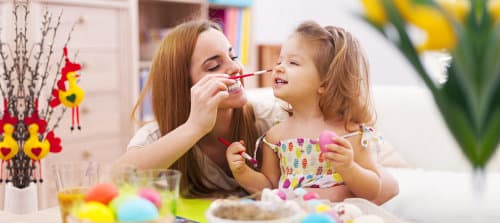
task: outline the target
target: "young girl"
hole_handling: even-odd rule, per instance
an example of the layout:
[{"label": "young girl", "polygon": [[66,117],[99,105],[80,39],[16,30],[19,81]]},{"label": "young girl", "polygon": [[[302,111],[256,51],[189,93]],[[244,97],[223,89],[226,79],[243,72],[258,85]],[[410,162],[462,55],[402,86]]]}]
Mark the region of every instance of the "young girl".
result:
[{"label": "young girl", "polygon": [[[267,188],[290,188],[303,187],[316,192],[322,197],[334,201],[342,200],[347,197],[354,196],[371,200],[378,196],[381,189],[381,172],[372,154],[379,139],[368,125],[373,125],[374,119],[369,97],[368,65],[357,40],[348,32],[341,28],[329,26],[324,28],[313,22],[307,22],[300,25],[282,47],[279,61],[273,72],[274,83],[273,87],[274,95],[290,105],[290,118],[269,130],[263,139],[264,147],[261,173],[249,168],[239,153],[245,149],[241,143],[233,143],[228,149],[226,153],[230,168],[235,178],[241,186],[251,193]],[[335,143],[326,145],[327,151],[322,153],[319,148],[318,137],[323,130],[330,130],[340,136],[332,139]],[[335,194],[336,187],[345,184],[348,189]]]}]

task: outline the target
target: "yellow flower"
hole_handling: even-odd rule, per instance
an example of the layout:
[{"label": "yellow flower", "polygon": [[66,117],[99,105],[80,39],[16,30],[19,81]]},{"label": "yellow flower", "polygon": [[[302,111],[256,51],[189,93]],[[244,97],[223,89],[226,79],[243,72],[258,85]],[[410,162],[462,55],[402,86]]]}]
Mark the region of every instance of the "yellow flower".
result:
[{"label": "yellow flower", "polygon": [[[433,50],[450,49],[454,47],[457,40],[452,26],[445,16],[437,9],[430,5],[412,4],[412,0],[394,0],[395,5],[405,20],[406,20],[413,25],[423,30],[427,35],[425,42],[417,47],[418,51]],[[458,21],[463,21],[469,9],[467,2],[460,0],[455,1],[447,0],[439,0],[438,2],[443,8],[448,13]]]},{"label": "yellow flower", "polygon": [[386,23],[387,21],[387,16],[385,11],[380,0],[361,0],[361,2],[365,10],[366,16],[368,19],[378,25],[382,25]]},{"label": "yellow flower", "polygon": [[488,6],[488,10],[489,8],[490,13],[493,18],[494,21],[499,21],[500,19],[500,0],[490,0]]}]

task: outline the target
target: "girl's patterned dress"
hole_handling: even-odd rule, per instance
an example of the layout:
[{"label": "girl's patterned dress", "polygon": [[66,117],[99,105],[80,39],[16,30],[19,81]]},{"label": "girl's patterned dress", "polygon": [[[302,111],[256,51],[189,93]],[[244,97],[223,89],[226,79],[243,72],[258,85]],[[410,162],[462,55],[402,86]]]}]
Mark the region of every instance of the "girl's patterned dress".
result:
[{"label": "girl's patterned dress", "polygon": [[[325,162],[321,153],[318,139],[296,138],[282,140],[275,144],[271,144],[265,139],[265,135],[261,137],[263,142],[269,146],[277,154],[280,161],[281,176],[279,182],[279,188],[289,188],[293,189],[298,187],[325,188],[334,186],[344,184],[342,177],[336,172],[330,162]],[[362,135],[361,139],[361,143],[364,148],[368,148],[369,142],[374,142],[378,150],[382,138],[376,134],[373,128],[364,126],[360,126],[360,130],[347,134],[341,137],[347,138],[357,135]]]}]

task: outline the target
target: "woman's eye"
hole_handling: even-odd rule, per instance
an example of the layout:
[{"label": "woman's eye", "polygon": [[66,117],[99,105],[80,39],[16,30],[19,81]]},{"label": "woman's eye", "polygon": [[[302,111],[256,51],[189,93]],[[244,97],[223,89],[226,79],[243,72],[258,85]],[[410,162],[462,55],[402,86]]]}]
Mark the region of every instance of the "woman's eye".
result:
[{"label": "woman's eye", "polygon": [[208,71],[213,72],[211,71],[215,71],[221,66],[217,65],[212,67],[211,67],[207,69]]},{"label": "woman's eye", "polygon": [[234,61],[238,59],[240,57],[236,56],[232,56],[231,59]]},{"label": "woman's eye", "polygon": [[292,61],[288,62],[292,65],[300,65],[296,62]]}]

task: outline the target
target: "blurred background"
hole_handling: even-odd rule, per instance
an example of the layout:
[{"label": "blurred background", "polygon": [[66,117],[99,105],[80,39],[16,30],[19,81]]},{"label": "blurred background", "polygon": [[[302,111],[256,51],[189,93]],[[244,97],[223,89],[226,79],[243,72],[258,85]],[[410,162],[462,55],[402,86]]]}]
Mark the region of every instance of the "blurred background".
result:
[{"label": "blurred background", "polygon": [[[57,16],[62,11],[62,22],[56,44],[59,48],[74,24],[75,26],[69,45],[70,50],[79,53],[76,61],[83,64],[81,84],[87,96],[81,107],[82,132],[78,134],[72,134],[67,127],[69,118],[56,130],[63,140],[64,152],[49,155],[44,161],[44,167],[60,161],[91,160],[108,164],[125,152],[128,141],[138,127],[130,118],[130,113],[137,97],[147,78],[152,57],[161,40],[175,25],[191,19],[204,18],[218,22],[233,45],[247,72],[271,68],[276,62],[281,44],[300,23],[307,20],[313,20],[324,26],[330,25],[343,27],[354,34],[360,42],[368,58],[370,65],[373,98],[378,113],[378,127],[392,148],[381,157],[389,167],[397,168],[394,173],[400,180],[402,198],[389,205],[388,210],[409,218],[420,215],[416,209],[410,213],[411,201],[422,195],[441,194],[456,185],[465,185],[452,196],[442,198],[450,203],[434,206],[436,210],[444,209],[443,215],[453,217],[455,212],[467,210],[466,206],[449,210],[444,207],[458,203],[451,197],[456,195],[462,198],[458,202],[475,202],[471,192],[476,186],[469,182],[472,176],[472,168],[465,159],[443,122],[430,93],[405,58],[399,53],[398,49],[362,19],[363,9],[359,1],[343,0],[140,0],[32,0],[30,15],[34,22],[30,23],[31,39],[37,39],[43,12],[47,10]],[[448,57],[442,53],[427,53],[422,55],[422,60],[436,82],[443,81],[443,71]],[[252,97],[263,96],[271,98],[269,74],[245,80],[246,87],[252,90]],[[9,0],[0,0],[1,37],[7,39],[12,38],[12,7]],[[39,187],[39,209],[53,206],[57,203],[51,191],[55,191],[55,186],[48,180]],[[495,215],[490,206],[500,200],[500,195],[496,193],[485,198],[485,213]],[[487,167],[487,173],[497,174],[500,170],[500,162],[497,154]],[[145,121],[152,119],[150,103],[144,103],[139,119]],[[485,193],[491,191],[490,183],[499,176],[486,178]],[[425,176],[412,172],[397,172],[402,169],[428,171]],[[447,182],[451,185],[436,190],[435,182]],[[416,30],[411,37],[418,40],[421,34]],[[428,184],[420,184],[423,177]]]}]

